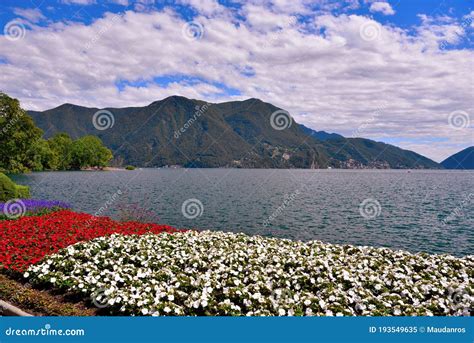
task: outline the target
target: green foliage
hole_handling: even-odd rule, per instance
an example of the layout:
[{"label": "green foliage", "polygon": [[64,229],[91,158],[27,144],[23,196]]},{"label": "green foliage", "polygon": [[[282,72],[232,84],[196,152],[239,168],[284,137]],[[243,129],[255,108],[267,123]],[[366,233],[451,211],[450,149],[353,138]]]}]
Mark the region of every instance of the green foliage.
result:
[{"label": "green foliage", "polygon": [[30,197],[30,193],[29,188],[28,186],[21,185],[17,185],[16,188],[16,198],[25,199]]},{"label": "green foliage", "polygon": [[102,168],[106,166],[112,157],[112,152],[108,148],[104,147],[102,141],[98,137],[92,136],[85,136],[73,142],[71,150],[71,165],[72,169],[79,169],[87,167],[95,167]]},{"label": "green foliage", "polygon": [[32,146],[30,150],[29,159],[29,169],[34,171],[51,170],[56,170],[59,162],[59,158],[53,151],[50,147],[47,141],[41,138],[36,141]]},{"label": "green foliage", "polygon": [[[385,144],[364,139],[346,139],[340,135],[314,131],[294,123],[285,130],[276,130],[272,127],[271,115],[280,109],[270,104],[254,99],[216,104],[207,104],[201,101],[174,96],[141,108],[133,108],[111,109],[120,115],[120,124],[101,132],[101,137],[107,146],[119,147],[116,158],[119,163],[141,166],[154,166],[179,165],[187,167],[299,168],[307,168],[343,167],[347,160],[353,159],[362,165],[379,164],[386,161],[392,168],[439,168],[438,164],[420,155]],[[41,112],[30,112],[38,126],[50,132],[66,132],[75,136],[98,133],[97,129],[85,118],[92,118],[97,109],[66,104],[57,108]],[[128,144],[123,144],[125,136]]]},{"label": "green foliage", "polygon": [[2,173],[0,173],[0,201],[4,202],[16,198],[30,198],[29,187],[20,185],[16,185],[9,177]]},{"label": "green foliage", "polygon": [[8,177],[4,174],[0,172],[0,201],[4,202],[5,201],[15,198],[17,193],[17,189],[15,183]]},{"label": "green foliage", "polygon": [[0,169],[15,173],[27,172],[30,168],[31,148],[36,145],[37,140],[41,138],[43,131],[36,127],[31,117],[21,108],[18,100],[10,97],[0,91]]},{"label": "green foliage", "polygon": [[[111,151],[105,147],[99,138],[92,136],[86,136],[74,141],[65,133],[59,133],[47,140],[41,138],[43,131],[36,127],[31,117],[21,108],[18,100],[0,92],[0,169],[10,173],[19,173],[31,171],[54,170],[64,170],[79,169],[87,167],[96,167],[101,168],[105,167],[112,157]],[[28,194],[26,189],[21,189],[21,194]]]},{"label": "green foliage", "polygon": [[71,156],[72,150],[73,140],[65,133],[59,133],[47,140],[49,145],[49,146],[53,153],[56,160],[56,169],[61,170],[66,170],[70,169],[72,158],[72,154]]},{"label": "green foliage", "polygon": [[131,165],[128,165],[124,168],[127,170],[135,170],[136,168],[135,167]]}]

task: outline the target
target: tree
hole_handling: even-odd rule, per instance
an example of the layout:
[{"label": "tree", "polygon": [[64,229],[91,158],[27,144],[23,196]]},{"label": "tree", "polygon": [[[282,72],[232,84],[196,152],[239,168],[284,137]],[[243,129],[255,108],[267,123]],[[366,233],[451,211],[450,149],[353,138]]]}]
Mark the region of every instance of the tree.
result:
[{"label": "tree", "polygon": [[111,151],[105,147],[100,139],[94,136],[86,136],[74,141],[66,133],[59,133],[48,140],[42,138],[43,131],[35,126],[32,118],[21,108],[18,100],[0,92],[0,170],[6,171],[10,173],[20,173],[32,170],[36,171],[47,170],[61,170],[80,169],[86,167],[95,167],[102,168],[106,166],[112,157]]},{"label": "tree", "polygon": [[41,138],[35,141],[28,152],[29,159],[28,164],[29,169],[34,171],[51,170],[58,170],[59,157],[50,147],[47,141]]},{"label": "tree", "polygon": [[102,141],[97,137],[88,135],[90,136],[85,136],[73,142],[71,150],[71,169],[79,169],[87,167],[96,167],[101,168],[105,167],[113,156],[111,151],[103,145]]},{"label": "tree", "polygon": [[73,141],[68,134],[64,133],[59,133],[47,140],[49,145],[49,146],[53,152],[54,156],[57,160],[56,169],[61,170],[67,170],[71,169],[72,151]]},{"label": "tree", "polygon": [[31,147],[35,145],[42,135],[42,130],[36,127],[31,117],[21,108],[18,100],[10,97],[4,93],[0,92],[0,169],[13,173],[19,173],[29,171],[29,160],[31,157]]}]

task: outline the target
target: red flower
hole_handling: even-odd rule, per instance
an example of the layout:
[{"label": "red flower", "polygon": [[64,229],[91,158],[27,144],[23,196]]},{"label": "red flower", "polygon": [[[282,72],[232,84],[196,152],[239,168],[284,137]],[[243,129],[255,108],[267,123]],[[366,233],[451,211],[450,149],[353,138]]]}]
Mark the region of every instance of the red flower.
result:
[{"label": "red flower", "polygon": [[59,250],[77,242],[117,233],[126,235],[135,234],[141,235],[147,233],[177,232],[178,230],[170,226],[147,223],[129,222],[118,222],[106,217],[97,217],[83,213],[77,213],[67,210],[61,210],[44,216],[24,217],[17,220],[8,220],[0,221],[0,269],[6,269],[23,272],[32,264],[39,262],[44,256],[52,254]]}]

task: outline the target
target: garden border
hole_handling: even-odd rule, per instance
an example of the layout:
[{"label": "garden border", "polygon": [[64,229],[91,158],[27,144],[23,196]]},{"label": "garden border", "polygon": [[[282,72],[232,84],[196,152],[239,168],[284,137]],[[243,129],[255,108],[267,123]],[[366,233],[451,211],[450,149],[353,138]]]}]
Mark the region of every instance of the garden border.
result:
[{"label": "garden border", "polygon": [[0,313],[1,315],[12,316],[31,317],[34,316],[30,314],[11,304],[7,302],[0,299]]}]

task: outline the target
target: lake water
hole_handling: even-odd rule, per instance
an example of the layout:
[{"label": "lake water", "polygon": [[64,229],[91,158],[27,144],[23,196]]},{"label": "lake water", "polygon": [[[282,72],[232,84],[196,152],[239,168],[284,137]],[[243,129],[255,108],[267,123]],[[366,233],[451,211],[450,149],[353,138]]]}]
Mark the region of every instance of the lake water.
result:
[{"label": "lake water", "polygon": [[[474,253],[474,172],[461,171],[351,170],[261,170],[227,169],[143,169],[132,171],[86,172],[55,172],[35,173],[14,177],[17,182],[30,185],[33,198],[68,201],[75,210],[94,214],[103,206],[102,215],[117,217],[119,208],[126,204],[136,204],[158,216],[160,222],[179,227],[232,231],[302,240],[316,239],[327,242],[390,247],[414,252],[447,253],[460,256]],[[182,208],[187,199],[196,199],[202,203],[202,207],[194,200],[183,214]]]}]

